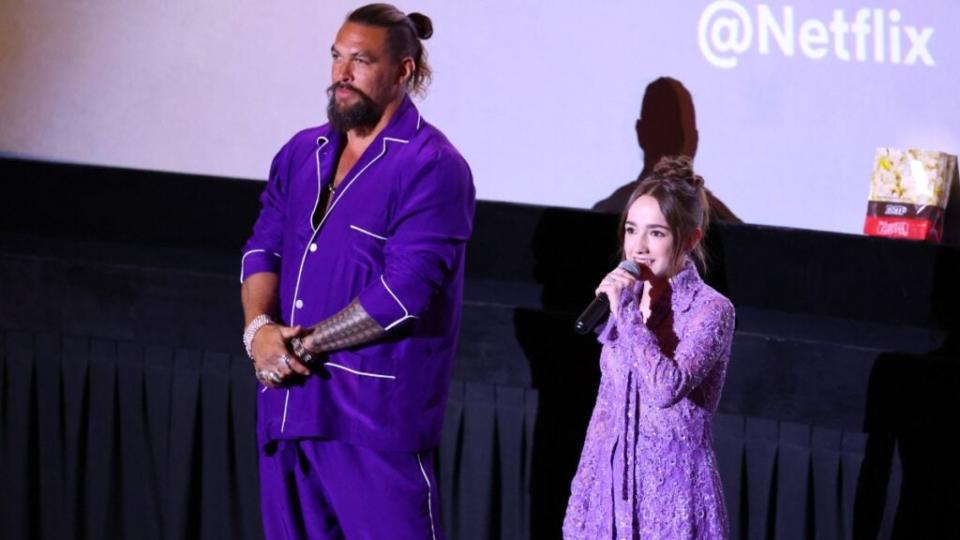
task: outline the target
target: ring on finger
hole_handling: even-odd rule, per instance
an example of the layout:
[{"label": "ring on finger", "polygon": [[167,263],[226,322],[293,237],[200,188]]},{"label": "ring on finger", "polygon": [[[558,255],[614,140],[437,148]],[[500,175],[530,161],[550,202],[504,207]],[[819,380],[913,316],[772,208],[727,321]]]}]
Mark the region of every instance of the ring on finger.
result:
[{"label": "ring on finger", "polygon": [[295,337],[291,339],[290,343],[293,353],[298,356],[303,363],[309,365],[314,361],[315,357],[313,353],[307,350],[300,337]]},{"label": "ring on finger", "polygon": [[274,371],[268,371],[267,374],[268,379],[275,384],[278,384],[283,381],[281,376],[278,372]]},{"label": "ring on finger", "polygon": [[280,357],[280,361],[285,365],[287,369],[292,369],[290,365],[290,358],[287,354],[284,354]]}]

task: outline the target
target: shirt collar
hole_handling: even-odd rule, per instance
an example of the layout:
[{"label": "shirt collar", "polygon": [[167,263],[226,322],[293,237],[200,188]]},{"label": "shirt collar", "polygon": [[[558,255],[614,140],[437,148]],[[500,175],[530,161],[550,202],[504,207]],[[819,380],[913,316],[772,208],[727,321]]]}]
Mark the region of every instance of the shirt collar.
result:
[{"label": "shirt collar", "polygon": [[679,272],[669,279],[671,290],[671,301],[675,312],[687,311],[695,298],[696,294],[703,282],[693,261],[688,259]]},{"label": "shirt collar", "polygon": [[[697,292],[702,281],[694,263],[688,259],[678,273],[668,279],[670,290],[669,297],[673,311],[685,311],[690,305]],[[622,301],[624,306],[638,300],[645,282],[638,280],[630,290],[624,289]]]},{"label": "shirt collar", "polygon": [[409,95],[404,95],[401,103],[388,124],[381,134],[385,138],[397,139],[403,142],[407,142],[414,137],[422,124],[422,120],[419,112]]}]

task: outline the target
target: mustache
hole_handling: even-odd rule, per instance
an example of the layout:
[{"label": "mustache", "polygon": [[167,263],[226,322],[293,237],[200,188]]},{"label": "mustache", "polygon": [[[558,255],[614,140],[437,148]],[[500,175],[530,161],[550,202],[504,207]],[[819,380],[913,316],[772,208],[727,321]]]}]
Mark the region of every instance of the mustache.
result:
[{"label": "mustache", "polygon": [[338,89],[344,89],[349,90],[355,93],[365,100],[372,101],[372,98],[360,90],[353,86],[348,83],[334,83],[330,85],[326,91],[328,96],[332,98],[334,92]]}]

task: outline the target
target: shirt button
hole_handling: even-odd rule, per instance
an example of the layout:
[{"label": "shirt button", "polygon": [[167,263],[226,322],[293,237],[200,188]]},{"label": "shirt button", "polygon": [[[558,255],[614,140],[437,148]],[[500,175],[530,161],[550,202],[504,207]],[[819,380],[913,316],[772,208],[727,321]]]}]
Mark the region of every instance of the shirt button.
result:
[{"label": "shirt button", "polygon": [[299,309],[303,307],[303,302],[301,299],[297,299],[295,303],[296,308]]},{"label": "shirt button", "polygon": [[317,244],[315,243],[311,243],[309,247],[309,251],[311,252],[315,252],[317,249]]}]

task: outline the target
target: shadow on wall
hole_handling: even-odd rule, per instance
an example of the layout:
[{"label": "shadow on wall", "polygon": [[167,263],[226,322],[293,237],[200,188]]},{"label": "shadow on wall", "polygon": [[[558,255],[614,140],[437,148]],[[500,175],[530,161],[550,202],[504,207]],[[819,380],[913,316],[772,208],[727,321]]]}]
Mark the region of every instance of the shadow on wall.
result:
[{"label": "shadow on wall", "polygon": [[[644,155],[644,167],[636,179],[616,189],[611,195],[595,204],[592,209],[603,212],[618,214],[623,211],[627,201],[639,182],[652,174],[655,165],[663,157],[680,155],[695,158],[699,142],[699,135],[696,125],[695,110],[691,94],[680,81],[667,77],[660,77],[647,85],[641,106],[640,117],[634,125],[638,144]],[[710,209],[711,222],[723,221],[740,223],[740,219],[707,188],[706,192]]]},{"label": "shadow on wall", "polygon": [[960,386],[960,310],[956,304],[960,291],[955,275],[947,275],[946,269],[957,268],[960,251],[943,249],[935,267],[933,313],[936,324],[946,332],[946,339],[939,348],[920,355],[891,352],[878,357],[870,376],[867,398],[866,432],[868,436],[863,465],[858,482],[854,512],[854,538],[876,538],[881,531],[892,531],[892,538],[960,538],[960,462],[957,458],[958,445],[952,442],[958,423],[957,390]]}]

